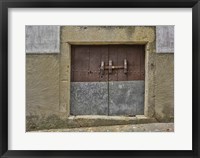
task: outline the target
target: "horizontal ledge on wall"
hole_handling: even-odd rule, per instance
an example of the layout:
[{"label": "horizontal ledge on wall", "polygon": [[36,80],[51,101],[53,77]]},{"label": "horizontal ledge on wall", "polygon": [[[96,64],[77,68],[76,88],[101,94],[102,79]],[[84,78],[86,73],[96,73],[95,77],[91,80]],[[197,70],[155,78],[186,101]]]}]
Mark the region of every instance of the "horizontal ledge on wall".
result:
[{"label": "horizontal ledge on wall", "polygon": [[64,42],[62,43],[67,43],[73,45],[116,45],[114,44],[121,45],[126,44],[128,45],[139,44],[143,45],[148,43],[150,41],[130,41],[132,42],[128,41],[66,41],[68,42]]},{"label": "horizontal ledge on wall", "polygon": [[157,52],[155,53],[164,54],[174,54],[174,52]]},{"label": "horizontal ledge on wall", "polygon": [[59,52],[26,52],[27,55],[55,55],[61,53]]}]

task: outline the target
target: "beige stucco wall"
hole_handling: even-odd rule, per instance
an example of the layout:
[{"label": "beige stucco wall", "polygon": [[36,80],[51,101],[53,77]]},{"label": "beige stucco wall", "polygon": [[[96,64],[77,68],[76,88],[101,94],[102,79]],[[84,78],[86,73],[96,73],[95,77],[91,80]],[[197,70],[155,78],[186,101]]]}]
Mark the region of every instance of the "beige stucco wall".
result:
[{"label": "beige stucco wall", "polygon": [[26,115],[30,116],[36,114],[45,112],[46,113],[52,113],[52,111],[57,112],[59,112],[59,56],[57,55],[46,55],[41,54],[39,55],[26,55],[26,111],[27,111]]},{"label": "beige stucco wall", "polygon": [[155,116],[158,120],[163,121],[169,121],[173,120],[174,116],[174,54],[156,54],[156,60],[155,87]]},{"label": "beige stucco wall", "polygon": [[26,54],[26,109],[27,123],[26,121],[27,130],[31,130],[47,128],[58,128],[67,127],[68,125],[73,126],[68,118],[70,111],[70,65],[71,51],[70,49],[72,44],[144,44],[146,49],[145,50],[145,116],[152,118],[153,117],[160,121],[169,121],[169,118],[173,118],[173,87],[173,62],[174,64],[173,54],[157,54],[155,48],[155,27],[110,27],[82,27],[65,26],[61,27],[61,33],[60,54]]}]

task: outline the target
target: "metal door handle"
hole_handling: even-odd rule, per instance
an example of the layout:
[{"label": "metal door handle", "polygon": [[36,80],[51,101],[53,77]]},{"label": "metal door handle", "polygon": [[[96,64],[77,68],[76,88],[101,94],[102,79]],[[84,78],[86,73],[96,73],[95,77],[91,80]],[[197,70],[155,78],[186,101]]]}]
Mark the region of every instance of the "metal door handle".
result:
[{"label": "metal door handle", "polygon": [[101,77],[103,74],[104,76],[104,70],[105,64],[104,66],[104,61],[101,61],[100,72]]},{"label": "metal door handle", "polygon": [[125,58],[124,60],[124,73],[127,74],[128,70],[127,71],[128,67],[127,60]]},{"label": "metal door handle", "polygon": [[109,68],[109,74],[113,73],[112,72],[112,68],[113,68],[112,64],[112,60],[109,60],[109,65],[108,70]]}]

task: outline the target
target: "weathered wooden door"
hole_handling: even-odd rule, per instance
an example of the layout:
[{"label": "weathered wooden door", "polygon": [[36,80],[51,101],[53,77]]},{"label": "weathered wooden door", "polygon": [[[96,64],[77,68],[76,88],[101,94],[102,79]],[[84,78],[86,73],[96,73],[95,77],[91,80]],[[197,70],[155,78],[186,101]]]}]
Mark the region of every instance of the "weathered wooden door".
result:
[{"label": "weathered wooden door", "polygon": [[144,71],[144,45],[92,45],[81,45],[79,46],[72,46],[71,71],[71,105],[70,107],[71,115],[125,115],[132,116],[142,114],[144,113]]}]

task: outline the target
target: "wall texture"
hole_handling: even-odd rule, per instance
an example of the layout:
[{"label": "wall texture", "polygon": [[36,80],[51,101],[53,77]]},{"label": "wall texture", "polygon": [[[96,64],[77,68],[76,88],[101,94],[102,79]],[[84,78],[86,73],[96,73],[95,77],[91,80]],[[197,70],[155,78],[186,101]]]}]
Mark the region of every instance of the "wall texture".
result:
[{"label": "wall texture", "polygon": [[43,25],[45,26],[26,26],[26,53],[59,53],[60,51],[60,26],[47,26]]},{"label": "wall texture", "polygon": [[59,57],[56,55],[26,55],[26,107],[27,113],[26,113],[28,116],[36,114],[43,112],[47,113],[50,111],[59,112],[59,61]]},{"label": "wall texture", "polygon": [[174,26],[156,26],[156,52],[159,53],[174,53]]},{"label": "wall texture", "polygon": [[[80,125],[80,121],[82,120],[81,126],[102,125],[115,124],[132,123],[124,118],[120,118],[123,120],[113,121],[112,118],[110,122],[105,119],[97,119],[97,122],[92,119],[88,122],[88,117],[85,121],[79,118],[78,122],[73,120],[69,117],[70,109],[70,82],[71,50],[70,45],[73,44],[143,44],[145,45],[145,104],[144,115],[149,118],[156,118],[159,122],[173,121],[174,109],[174,53],[160,49],[162,44],[171,43],[170,39],[168,35],[160,40],[161,44],[156,40],[159,32],[157,27],[138,27],[127,27],[121,26],[117,27],[105,26],[98,27],[64,26],[60,27],[58,32],[58,26],[56,26],[49,32],[54,32],[55,38],[59,37],[61,39],[59,44],[54,39],[54,44],[57,43],[55,47],[47,47],[52,41],[44,40],[49,44],[45,45],[41,44],[45,41],[41,39],[41,30],[47,32],[43,25],[42,29],[37,27],[36,35],[32,35],[31,31],[25,33],[28,34],[26,41],[28,46],[34,41],[38,41],[36,43],[37,49],[33,49],[33,45],[26,48],[27,53],[26,58],[26,130],[32,130],[70,127],[76,127]],[[48,35],[44,37],[48,39]],[[33,52],[27,50],[35,50]],[[140,121],[132,121],[139,123]],[[50,49],[49,52],[45,50]],[[170,47],[169,50],[173,50]],[[44,46],[46,47],[44,51]]]},{"label": "wall texture", "polygon": [[155,87],[155,115],[158,120],[163,121],[169,121],[173,120],[174,114],[174,55],[172,54],[157,54],[156,56],[156,60]]}]

